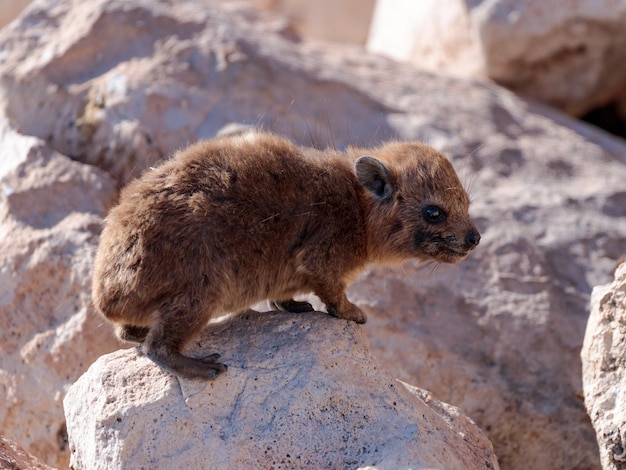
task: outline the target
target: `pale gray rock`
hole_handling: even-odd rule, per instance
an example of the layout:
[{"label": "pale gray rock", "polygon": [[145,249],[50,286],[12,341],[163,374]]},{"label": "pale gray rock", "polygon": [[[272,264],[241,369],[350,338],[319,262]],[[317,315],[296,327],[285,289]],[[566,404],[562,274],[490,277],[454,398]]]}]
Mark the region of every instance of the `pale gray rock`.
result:
[{"label": "pale gray rock", "polygon": [[556,3],[542,0],[448,0],[444,2],[437,0],[378,0],[367,45],[369,50],[390,55],[436,71],[448,71],[462,75],[489,77],[512,89],[550,104],[574,115],[581,115],[593,108],[607,103],[626,93],[626,5],[623,1],[603,0],[560,0]]},{"label": "pale gray rock", "polygon": [[626,342],[626,263],[622,263],[616,268],[614,282],[594,288],[591,299],[591,310],[582,350],[583,376],[585,403],[595,429],[600,451],[603,470],[626,468],[626,396],[624,389],[626,382],[625,366],[626,362],[626,350],[624,346]]},{"label": "pale gray rock", "polygon": [[374,354],[395,377],[430,391],[438,399],[458,407],[488,433],[503,468],[594,469],[600,466],[595,434],[583,405],[580,353],[592,286],[608,282],[617,258],[626,251],[626,144],[541,105],[531,103],[489,82],[453,78],[364,53],[363,49],[291,42],[281,32],[238,13],[190,2],[136,1],[53,2],[49,0],[35,2],[18,21],[0,33],[0,109],[22,133],[38,136],[59,152],[101,167],[123,181],[193,140],[214,135],[229,124],[252,125],[282,133],[301,143],[342,148],[349,144],[370,145],[392,137],[424,140],[450,156],[473,196],[472,210],[483,236],[480,247],[460,265],[421,268],[414,263],[389,269],[373,268],[354,284],[349,294],[370,316],[365,328]]},{"label": "pale gray rock", "polygon": [[20,135],[0,120],[0,140],[2,148],[0,167],[0,426],[4,435],[16,441],[47,463],[62,468],[67,466],[69,455],[67,450],[65,424],[61,402],[67,388],[99,355],[119,347],[90,306],[90,274],[102,215],[115,193],[111,179],[100,170],[75,162],[52,150],[37,138]]},{"label": "pale gray rock", "polygon": [[474,470],[499,468],[491,444],[479,428],[456,408],[438,402],[427,393],[396,380],[371,356],[364,330],[355,324],[320,314],[259,313],[251,311],[210,327],[189,354],[205,355],[218,351],[230,369],[213,381],[191,381],[169,374],[132,349],[102,356],[69,390],[64,402],[70,440],[72,469],[124,469],[132,462],[133,468],[169,469],[174,468],[232,469],[239,468],[348,468]]},{"label": "pale gray rock", "polygon": [[[42,138],[61,153],[104,169],[124,182],[158,160],[199,137],[212,137],[224,126],[233,122],[258,126],[296,137],[299,143],[333,143],[340,148],[353,143],[374,143],[394,135],[383,113],[384,107],[345,84],[292,68],[289,56],[297,50],[279,34],[268,34],[274,25],[257,21],[252,27],[248,9],[210,7],[200,2],[183,2],[172,9],[170,2],[134,1],[132,8],[124,1],[98,0],[88,4],[39,2],[31,3],[20,20],[0,31],[0,107],[21,132]],[[339,111],[346,116],[336,123]]]}]

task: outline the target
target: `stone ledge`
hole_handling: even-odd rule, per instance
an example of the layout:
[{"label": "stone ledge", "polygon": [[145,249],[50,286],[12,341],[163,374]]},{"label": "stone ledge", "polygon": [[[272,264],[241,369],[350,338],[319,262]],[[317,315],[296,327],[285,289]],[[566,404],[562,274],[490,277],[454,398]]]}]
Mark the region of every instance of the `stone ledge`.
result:
[{"label": "stone ledge", "polygon": [[120,351],[101,357],[70,389],[64,402],[69,435],[72,469],[122,468],[130,463],[136,468],[356,468],[362,467],[389,468],[496,469],[498,465],[491,444],[473,422],[454,407],[437,402],[428,394],[396,380],[372,357],[364,331],[356,325],[319,313],[298,315],[278,312],[260,313],[251,311],[210,327],[189,354],[198,355],[219,352],[230,369],[213,381],[191,381],[169,374],[133,349]]}]

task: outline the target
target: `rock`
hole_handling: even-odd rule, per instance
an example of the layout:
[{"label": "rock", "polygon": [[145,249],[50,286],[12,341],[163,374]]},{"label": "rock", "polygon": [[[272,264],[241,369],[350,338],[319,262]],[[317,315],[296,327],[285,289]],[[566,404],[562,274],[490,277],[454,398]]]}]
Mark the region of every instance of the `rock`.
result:
[{"label": "rock", "polygon": [[321,314],[258,313],[250,311],[207,330],[192,354],[204,355],[219,351],[230,369],[213,381],[191,381],[169,374],[133,349],[102,356],[70,389],[64,402],[74,469],[117,469],[130,462],[136,468],[336,468],[499,469],[490,443],[478,428],[456,408],[438,402],[424,392],[394,379],[370,354],[364,330],[356,325]]},{"label": "rock", "polygon": [[49,148],[37,138],[20,135],[0,120],[0,139],[3,151],[0,167],[0,397],[0,428],[5,435],[16,441],[49,464],[66,468],[69,456],[66,446],[66,430],[61,403],[66,389],[99,355],[119,347],[90,306],[90,273],[102,215],[115,193],[111,179],[101,171],[70,160]]},{"label": "rock", "polygon": [[384,53],[436,71],[447,71],[467,76],[486,76],[518,92],[545,102],[578,116],[594,108],[608,103],[626,92],[626,49],[622,47],[626,40],[626,4],[622,2],[587,0],[569,0],[560,2],[558,8],[540,0],[525,0],[513,2],[502,0],[483,0],[472,2],[457,0],[442,2],[435,0],[419,1],[378,0],[367,45],[370,51]]},{"label": "rock", "polygon": [[583,378],[585,403],[595,429],[600,451],[602,466],[604,470],[624,468],[626,460],[626,397],[624,393],[626,354],[624,346],[626,342],[626,263],[622,263],[616,269],[614,282],[605,285],[595,287],[591,299],[591,311],[585,335],[582,352]]},{"label": "rock", "polygon": [[[348,85],[297,73],[282,73],[285,65],[271,64],[276,53],[291,54],[292,45],[279,35],[267,34],[275,25],[257,22],[255,28],[250,24],[249,9],[208,7],[201,2],[185,2],[173,13],[168,3],[140,0],[130,10],[124,3],[99,0],[90,6],[76,7],[74,2],[51,3],[44,1],[32,3],[19,21],[0,31],[4,51],[0,58],[0,107],[21,132],[40,137],[61,153],[104,169],[123,183],[173,151],[200,137],[212,137],[223,127],[234,122],[258,126],[260,114],[269,129],[296,137],[300,143],[331,143],[341,148],[356,141],[371,144],[393,135],[382,113],[383,107],[363,94],[356,94]],[[339,122],[343,131],[336,133],[329,127],[340,110],[362,120],[357,131],[351,122]],[[38,34],[24,37],[23,26],[34,21],[38,26]],[[106,37],[95,45],[90,38]],[[320,96],[332,96],[334,101],[320,100]],[[55,32],[59,29],[66,32],[60,38]],[[48,20],[52,14],[60,23]],[[35,111],[40,118],[31,119]],[[286,119],[292,114],[298,119]]]},{"label": "rock", "polygon": [[52,467],[47,466],[34,456],[30,455],[26,452],[17,444],[2,436],[0,436],[0,468],[10,470],[52,470]]},{"label": "rock", "polygon": [[427,69],[443,71],[461,76],[486,76],[486,60],[480,37],[476,37],[475,27],[465,2],[461,0],[448,1],[444,4],[433,0],[427,0],[416,2],[409,0],[378,0],[375,7],[366,46],[369,51],[384,54],[397,60],[410,62]]},{"label": "rock", "polygon": [[[392,137],[423,140],[450,156],[473,195],[472,210],[483,236],[480,247],[465,261],[455,266],[419,266],[413,262],[397,268],[373,268],[354,284],[349,294],[370,316],[364,328],[370,339],[374,356],[380,358],[393,376],[428,390],[438,399],[458,407],[488,433],[503,468],[599,469],[596,437],[579,395],[582,389],[580,353],[592,286],[607,282],[619,256],[626,251],[626,144],[539,104],[529,102],[490,82],[457,78],[431,73],[347,46],[292,42],[272,26],[238,12],[188,1],[173,9],[168,1],[97,0],[92,2],[37,0],[22,17],[0,33],[0,115],[5,114],[22,134],[37,136],[57,152],[108,170],[121,182],[194,139],[212,136],[229,124],[255,125],[287,135],[299,143],[342,148],[349,144],[369,146]],[[88,299],[88,280],[82,280],[82,295]],[[28,294],[27,301],[36,302],[36,294]],[[101,334],[110,332],[103,324]]]}]

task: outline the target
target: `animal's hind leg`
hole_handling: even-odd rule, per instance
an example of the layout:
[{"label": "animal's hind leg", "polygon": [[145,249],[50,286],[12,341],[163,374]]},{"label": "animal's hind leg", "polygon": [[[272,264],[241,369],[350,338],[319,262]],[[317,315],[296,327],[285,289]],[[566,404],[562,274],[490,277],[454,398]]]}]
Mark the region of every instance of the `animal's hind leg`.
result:
[{"label": "animal's hind leg", "polygon": [[213,379],[221,372],[226,370],[227,366],[218,362],[220,354],[212,354],[199,358],[193,358],[182,355],[181,351],[206,325],[207,317],[185,309],[181,309],[182,306],[162,307],[156,314],[155,321],[142,345],[142,350],[148,357],[161,366],[177,374],[190,379],[198,378],[207,379]]},{"label": "animal's hind leg", "polygon": [[116,330],[116,334],[118,338],[124,341],[134,342],[138,343],[142,343],[145,339],[149,333],[150,327],[142,327],[131,325],[117,325]]}]

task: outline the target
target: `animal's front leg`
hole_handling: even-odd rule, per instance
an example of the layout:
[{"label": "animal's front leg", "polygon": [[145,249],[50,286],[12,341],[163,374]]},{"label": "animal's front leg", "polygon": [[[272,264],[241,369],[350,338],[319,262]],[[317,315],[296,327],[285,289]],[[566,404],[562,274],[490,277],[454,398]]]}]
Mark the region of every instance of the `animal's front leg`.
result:
[{"label": "animal's front leg", "polygon": [[366,316],[360,308],[349,301],[345,294],[345,284],[340,281],[329,281],[323,282],[317,281],[315,284],[314,292],[326,306],[328,313],[333,316],[344,319],[354,321],[360,324],[366,323]]}]

